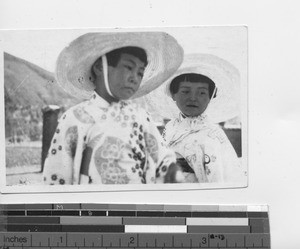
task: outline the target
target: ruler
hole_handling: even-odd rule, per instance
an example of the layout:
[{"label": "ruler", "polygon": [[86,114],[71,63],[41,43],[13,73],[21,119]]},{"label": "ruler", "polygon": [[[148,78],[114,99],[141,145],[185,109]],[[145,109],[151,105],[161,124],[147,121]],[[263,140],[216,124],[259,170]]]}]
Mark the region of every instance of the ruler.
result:
[{"label": "ruler", "polygon": [[0,205],[0,248],[16,249],[21,248],[49,249],[51,248],[62,249],[66,248],[71,249],[104,248],[108,249],[131,248],[141,249],[186,248],[211,248],[215,249],[224,248],[233,248],[237,249],[246,248],[270,248],[270,233],[268,207],[264,206],[178,205],[153,205],[131,204],[101,204],[84,203],[80,204],[22,204]]}]

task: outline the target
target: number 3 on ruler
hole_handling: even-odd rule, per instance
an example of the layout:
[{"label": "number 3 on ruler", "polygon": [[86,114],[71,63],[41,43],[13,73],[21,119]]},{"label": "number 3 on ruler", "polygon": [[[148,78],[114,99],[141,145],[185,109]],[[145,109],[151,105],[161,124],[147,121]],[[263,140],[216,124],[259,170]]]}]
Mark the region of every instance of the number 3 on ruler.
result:
[{"label": "number 3 on ruler", "polygon": [[207,238],[206,237],[202,237],[201,243],[203,244],[207,244]]}]

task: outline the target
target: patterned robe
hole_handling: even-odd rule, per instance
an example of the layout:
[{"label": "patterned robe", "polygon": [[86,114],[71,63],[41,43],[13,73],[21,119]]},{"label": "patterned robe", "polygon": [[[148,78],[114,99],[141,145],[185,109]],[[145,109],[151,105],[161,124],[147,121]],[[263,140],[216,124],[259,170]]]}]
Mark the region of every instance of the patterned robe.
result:
[{"label": "patterned robe", "polygon": [[185,182],[193,183],[196,182],[204,183],[211,182],[219,183],[224,182],[230,183],[241,182],[245,180],[245,174],[241,167],[240,162],[232,145],[224,132],[218,125],[210,123],[207,118],[207,116],[201,116],[193,118],[186,117],[186,118],[179,114],[179,117],[167,123],[164,133],[164,137],[167,143],[176,153],[178,158],[184,158],[195,173],[185,173]]},{"label": "patterned robe", "polygon": [[157,128],[151,120],[148,114],[143,110],[132,104],[122,101],[110,104],[103,99],[98,94],[94,93],[91,99],[81,103],[71,108],[62,115],[55,133],[45,162],[43,176],[45,184],[53,185],[56,184],[119,184],[162,183],[169,166],[176,161],[175,153],[166,147],[162,138]]}]

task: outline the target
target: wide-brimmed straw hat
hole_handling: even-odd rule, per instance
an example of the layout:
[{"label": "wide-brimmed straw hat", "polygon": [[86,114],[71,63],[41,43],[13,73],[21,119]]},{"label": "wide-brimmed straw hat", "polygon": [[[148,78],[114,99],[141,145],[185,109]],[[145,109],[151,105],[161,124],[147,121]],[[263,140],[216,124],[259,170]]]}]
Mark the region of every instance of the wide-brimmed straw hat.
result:
[{"label": "wide-brimmed straw hat", "polygon": [[[184,60],[180,68],[165,82],[158,88],[145,97],[147,102],[150,106],[150,110],[154,111],[162,117],[169,119],[178,117],[180,111],[176,105],[175,101],[172,100],[170,90],[170,84],[174,78],[180,75],[190,73],[202,74],[210,78],[215,84],[217,88],[216,98],[212,98],[205,112],[211,122],[217,123],[226,121],[239,115],[240,109],[240,75],[238,69],[236,68],[229,62],[216,56],[209,54],[188,54],[190,55],[185,55]],[[167,94],[170,97],[166,97]]]},{"label": "wide-brimmed straw hat", "polygon": [[143,79],[139,88],[132,98],[143,96],[159,86],[176,71],[182,62],[183,58],[183,49],[177,42],[175,38],[168,34],[163,32],[97,32],[93,33],[88,33],[81,36],[76,39],[60,53],[56,63],[56,77],[58,82],[64,90],[75,97],[82,99],[86,99],[90,97],[95,87],[92,81],[91,67],[98,58],[107,53],[115,49],[128,46],[134,46],[142,48],[146,51],[148,64],[145,70]]}]

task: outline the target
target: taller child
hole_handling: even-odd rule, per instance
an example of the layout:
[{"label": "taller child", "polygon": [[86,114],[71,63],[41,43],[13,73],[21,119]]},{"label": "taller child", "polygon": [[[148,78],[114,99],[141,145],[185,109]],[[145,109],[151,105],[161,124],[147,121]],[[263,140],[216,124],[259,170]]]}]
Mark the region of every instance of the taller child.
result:
[{"label": "taller child", "polygon": [[87,100],[71,108],[62,115],[55,133],[45,162],[43,175],[45,184],[130,184],[176,182],[176,159],[174,153],[165,147],[162,139],[156,127],[149,116],[145,111],[130,103],[129,99],[145,95],[157,87],[175,72],[182,62],[183,56],[183,51],[174,38],[165,33],[157,32],[133,32],[131,33],[90,33],[83,35],[76,39],[62,51],[57,60],[56,75],[58,83],[69,93],[76,97]]}]

